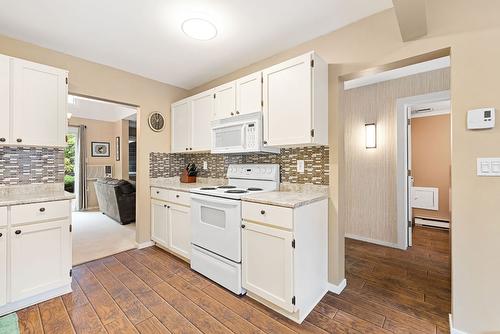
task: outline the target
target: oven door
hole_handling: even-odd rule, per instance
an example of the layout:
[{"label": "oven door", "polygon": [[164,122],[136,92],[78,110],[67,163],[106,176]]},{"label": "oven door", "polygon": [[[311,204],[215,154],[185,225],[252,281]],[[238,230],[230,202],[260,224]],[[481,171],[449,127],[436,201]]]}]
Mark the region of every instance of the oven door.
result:
[{"label": "oven door", "polygon": [[217,126],[212,128],[212,146],[211,153],[237,153],[246,151],[246,124],[240,123],[232,123],[234,124],[229,124]]},{"label": "oven door", "polygon": [[241,201],[221,198],[205,195],[191,194],[191,201],[192,243],[197,246],[217,254],[223,257],[236,262],[241,262]]}]

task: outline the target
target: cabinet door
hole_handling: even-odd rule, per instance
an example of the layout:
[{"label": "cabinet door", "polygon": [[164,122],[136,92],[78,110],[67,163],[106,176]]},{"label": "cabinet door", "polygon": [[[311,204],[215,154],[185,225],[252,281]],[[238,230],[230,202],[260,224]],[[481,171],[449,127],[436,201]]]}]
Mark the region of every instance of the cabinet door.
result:
[{"label": "cabinet door", "polygon": [[245,228],[242,231],[242,284],[245,289],[290,312],[294,312],[294,305],[292,304],[293,290],[293,249],[292,244],[293,236],[291,232],[256,224],[251,223],[244,221]]},{"label": "cabinet door", "polygon": [[189,148],[191,144],[190,142],[191,130],[191,118],[190,101],[186,99],[173,104],[172,103],[171,110],[171,148],[172,152],[176,153],[181,152],[186,152]]},{"label": "cabinet door", "polygon": [[13,302],[60,287],[65,284],[69,284],[71,280],[69,274],[70,267],[67,254],[72,251],[68,247],[68,240],[70,237],[69,226],[69,222],[66,220],[43,223],[39,223],[15,227],[10,232],[11,250],[10,254],[11,268],[10,274],[11,290],[11,301]]},{"label": "cabinet door", "polygon": [[67,126],[67,72],[55,68],[18,59],[14,59],[13,76],[13,109],[11,114],[13,129],[11,141],[16,144],[21,144],[43,146],[66,146],[65,138]]},{"label": "cabinet door", "polygon": [[10,58],[4,55],[0,55],[0,120],[1,118],[0,127],[0,145],[5,144],[10,142],[10,133],[9,135],[10,127]]},{"label": "cabinet door", "polygon": [[312,104],[312,79],[311,54],[307,54],[302,56],[295,58],[269,68],[263,71],[263,85],[264,139],[269,146],[294,145],[306,144],[311,142]]},{"label": "cabinet door", "polygon": [[214,105],[213,90],[210,90],[191,97],[191,113],[192,117],[191,124],[191,145],[188,150],[197,152],[204,151],[210,151],[211,147],[211,123],[213,116],[213,107]]},{"label": "cabinet door", "polygon": [[236,85],[234,81],[229,83],[219,86],[214,89],[215,98],[214,115],[214,119],[220,119],[230,117],[235,115],[236,109]]},{"label": "cabinet door", "polygon": [[169,247],[168,238],[168,213],[167,204],[164,202],[151,199],[151,236],[152,240],[165,247]]},{"label": "cabinet door", "polygon": [[258,72],[239,79],[236,82],[236,102],[237,104],[236,109],[238,114],[244,114],[262,111],[262,72]]},{"label": "cabinet door", "polygon": [[190,258],[191,248],[191,232],[190,209],[189,207],[173,204],[169,204],[168,218],[169,224],[169,248],[174,252],[188,259]]},{"label": "cabinet door", "polygon": [[6,228],[0,228],[0,306],[6,304],[7,300],[6,298],[7,292],[7,288],[6,284],[7,278],[7,265],[6,267],[7,259],[7,237],[6,232],[7,234]]}]

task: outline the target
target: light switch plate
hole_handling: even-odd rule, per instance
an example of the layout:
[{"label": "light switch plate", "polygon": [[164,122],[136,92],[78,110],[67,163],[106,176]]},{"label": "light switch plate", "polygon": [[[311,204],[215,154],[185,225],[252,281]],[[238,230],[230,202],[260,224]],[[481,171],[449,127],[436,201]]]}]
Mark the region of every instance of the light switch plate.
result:
[{"label": "light switch plate", "polygon": [[477,175],[480,176],[500,176],[500,158],[477,158]]},{"label": "light switch plate", "polygon": [[304,173],[304,160],[297,160],[297,172],[300,173]]}]

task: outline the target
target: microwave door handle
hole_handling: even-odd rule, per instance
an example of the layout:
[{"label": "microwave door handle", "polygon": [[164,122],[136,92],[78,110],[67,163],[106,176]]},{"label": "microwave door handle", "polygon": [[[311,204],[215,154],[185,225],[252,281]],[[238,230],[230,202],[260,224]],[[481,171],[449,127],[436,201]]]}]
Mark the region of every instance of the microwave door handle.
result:
[{"label": "microwave door handle", "polygon": [[242,145],[241,145],[243,149],[246,149],[246,137],[248,125],[246,124],[244,125],[243,125],[241,133],[241,141]]}]

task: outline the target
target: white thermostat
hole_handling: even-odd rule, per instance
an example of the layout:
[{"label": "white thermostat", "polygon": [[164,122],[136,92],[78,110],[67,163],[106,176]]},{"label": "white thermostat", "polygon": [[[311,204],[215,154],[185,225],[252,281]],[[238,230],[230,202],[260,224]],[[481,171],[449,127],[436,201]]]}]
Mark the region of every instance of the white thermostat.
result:
[{"label": "white thermostat", "polygon": [[467,129],[489,129],[495,127],[495,108],[483,108],[479,109],[469,110],[467,114]]}]

